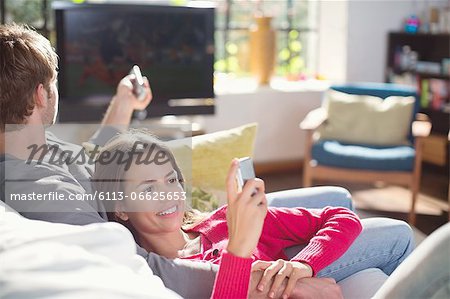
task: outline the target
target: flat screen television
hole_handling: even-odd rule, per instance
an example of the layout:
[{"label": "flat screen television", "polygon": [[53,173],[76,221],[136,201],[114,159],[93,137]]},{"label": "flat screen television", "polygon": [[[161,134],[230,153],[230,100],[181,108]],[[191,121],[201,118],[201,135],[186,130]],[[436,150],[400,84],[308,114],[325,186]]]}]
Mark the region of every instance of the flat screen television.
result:
[{"label": "flat screen television", "polygon": [[148,116],[207,114],[214,114],[213,66],[214,60],[214,8],[205,8],[123,3],[95,4],[74,4],[63,2],[54,2],[53,7],[55,12],[56,28],[57,52],[60,58],[58,79],[61,104],[59,118],[60,122],[88,121],[100,121],[115,90],[120,79],[127,75],[134,64],[139,65],[143,74],[148,77],[153,93],[153,100],[147,110]]}]

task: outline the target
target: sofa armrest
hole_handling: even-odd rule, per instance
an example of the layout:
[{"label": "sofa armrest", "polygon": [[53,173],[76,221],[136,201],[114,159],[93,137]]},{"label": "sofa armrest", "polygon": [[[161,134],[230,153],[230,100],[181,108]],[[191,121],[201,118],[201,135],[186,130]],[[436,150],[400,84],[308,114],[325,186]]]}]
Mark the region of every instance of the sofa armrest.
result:
[{"label": "sofa armrest", "polygon": [[369,268],[356,273],[346,278],[338,283],[341,288],[344,299],[367,299],[372,298],[384,283],[387,280],[388,276],[378,268]]},{"label": "sofa armrest", "polygon": [[303,130],[311,130],[313,131],[317,129],[320,125],[326,121],[327,117],[327,113],[324,108],[320,107],[309,112],[305,118],[299,125],[299,127]]},{"label": "sofa armrest", "polygon": [[350,192],[345,188],[334,186],[318,186],[316,187],[302,188],[286,190],[269,193],[267,195],[268,204],[272,207],[289,207],[287,208],[301,207],[311,209],[320,209],[327,206],[340,207],[344,207],[354,211],[354,208]]},{"label": "sofa armrest", "polygon": [[413,135],[415,138],[420,137],[426,137],[430,135],[432,125],[427,115],[421,113],[417,113],[415,122],[413,120],[412,127],[412,131]]}]

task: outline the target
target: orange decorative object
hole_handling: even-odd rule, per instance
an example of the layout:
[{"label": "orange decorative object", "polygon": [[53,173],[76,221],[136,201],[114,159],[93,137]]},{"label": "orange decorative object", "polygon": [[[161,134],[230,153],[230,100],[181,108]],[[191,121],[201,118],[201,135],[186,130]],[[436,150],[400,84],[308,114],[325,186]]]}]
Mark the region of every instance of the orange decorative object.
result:
[{"label": "orange decorative object", "polygon": [[276,35],[275,31],[271,26],[272,17],[258,16],[255,19],[256,23],[250,30],[250,65],[252,74],[256,77],[260,85],[268,85],[274,70],[275,64],[276,40]]}]

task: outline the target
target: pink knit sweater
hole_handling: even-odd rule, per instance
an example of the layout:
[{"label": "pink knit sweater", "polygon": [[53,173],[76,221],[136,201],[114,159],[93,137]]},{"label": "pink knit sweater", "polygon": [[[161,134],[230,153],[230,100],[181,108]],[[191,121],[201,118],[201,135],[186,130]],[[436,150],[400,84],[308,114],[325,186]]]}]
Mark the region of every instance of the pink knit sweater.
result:
[{"label": "pink knit sweater", "polygon": [[[296,245],[307,245],[291,260],[307,263],[312,267],[314,275],[340,257],[348,248],[359,234],[362,228],[358,217],[348,209],[342,208],[328,207],[318,210],[307,210],[303,208],[274,208],[270,207],[266,216],[261,236],[258,244],[252,255],[252,260],[260,260],[273,261],[279,259],[287,260],[284,249]],[[214,211],[208,218],[186,231],[200,233],[201,243],[201,253],[185,258],[187,259],[204,260],[221,264],[213,293],[213,298],[245,298],[247,294],[250,275],[251,260],[238,258],[226,253],[225,249],[228,241],[228,232],[226,218],[226,206]],[[224,283],[233,293],[224,295]],[[230,289],[230,282],[233,286]],[[243,289],[242,284],[246,285]]]},{"label": "pink knit sweater", "polygon": [[222,254],[222,258],[217,276],[215,282],[211,299],[242,299],[247,298],[250,280],[252,260],[251,258],[243,258],[237,257],[229,253],[224,250]]}]

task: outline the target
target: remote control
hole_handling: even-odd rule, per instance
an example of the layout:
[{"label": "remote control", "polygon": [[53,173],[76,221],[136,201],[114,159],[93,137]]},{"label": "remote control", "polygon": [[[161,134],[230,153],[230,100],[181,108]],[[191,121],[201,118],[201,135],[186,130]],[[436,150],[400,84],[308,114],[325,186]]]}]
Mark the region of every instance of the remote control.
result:
[{"label": "remote control", "polygon": [[133,82],[133,92],[137,98],[138,100],[143,101],[146,97],[147,94],[145,89],[144,82],[139,66],[136,65],[135,64],[130,72],[130,74],[134,74],[135,78]]}]

